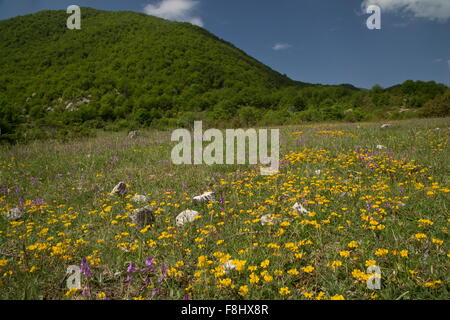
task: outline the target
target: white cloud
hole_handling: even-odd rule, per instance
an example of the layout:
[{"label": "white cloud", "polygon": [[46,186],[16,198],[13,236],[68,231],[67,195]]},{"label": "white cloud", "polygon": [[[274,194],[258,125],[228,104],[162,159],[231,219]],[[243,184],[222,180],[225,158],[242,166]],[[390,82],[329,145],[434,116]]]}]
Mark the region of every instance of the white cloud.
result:
[{"label": "white cloud", "polygon": [[272,48],[272,49],[277,51],[281,50],[285,50],[290,48],[293,46],[287,43],[276,43]]},{"label": "white cloud", "polygon": [[382,11],[412,14],[414,17],[440,21],[441,22],[445,22],[450,19],[450,0],[363,0],[362,7],[364,11],[370,5],[377,5],[381,7]]},{"label": "white cloud", "polygon": [[203,26],[203,22],[201,18],[194,15],[195,10],[199,3],[198,1],[192,0],[161,0],[155,4],[147,4],[144,8],[144,12],[147,14],[152,15],[166,19],[170,20],[188,22],[198,26]]}]

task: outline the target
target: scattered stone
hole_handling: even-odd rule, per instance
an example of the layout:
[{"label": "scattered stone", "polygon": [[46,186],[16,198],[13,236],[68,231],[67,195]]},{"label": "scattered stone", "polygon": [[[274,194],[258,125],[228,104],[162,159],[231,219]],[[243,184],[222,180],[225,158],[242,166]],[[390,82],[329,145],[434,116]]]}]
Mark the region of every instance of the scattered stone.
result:
[{"label": "scattered stone", "polygon": [[188,223],[191,223],[195,221],[196,219],[196,217],[200,216],[199,212],[191,210],[186,210],[182,212],[176,217],[176,225],[178,226],[182,226]]},{"label": "scattered stone", "polygon": [[273,215],[272,214],[269,214],[261,216],[260,221],[262,225],[266,225],[270,223],[272,223],[272,225],[275,221],[275,219]]},{"label": "scattered stone", "polygon": [[131,222],[137,225],[138,227],[143,228],[154,223],[154,208],[151,206],[146,206],[143,208],[134,210],[131,214],[130,216]]},{"label": "scattered stone", "polygon": [[17,207],[9,210],[6,216],[7,219],[11,221],[15,221],[20,219],[25,215],[25,211],[21,208]]},{"label": "scattered stone", "polygon": [[215,200],[215,193],[213,192],[207,192],[203,194],[202,195],[193,197],[193,203],[196,205],[206,202],[216,201]]},{"label": "scattered stone", "polygon": [[139,136],[139,132],[137,131],[130,131],[128,135],[128,138],[133,139],[135,139]]},{"label": "scattered stone", "polygon": [[127,187],[125,183],[123,182],[121,182],[115,186],[111,192],[112,195],[125,195],[127,192]]},{"label": "scattered stone", "polygon": [[296,203],[295,203],[293,207],[291,208],[295,211],[301,214],[302,213],[308,214],[309,212],[302,204]]},{"label": "scattered stone", "polygon": [[389,128],[392,127],[392,124],[383,124],[383,126],[382,124],[380,128],[383,129]]},{"label": "scattered stone", "polygon": [[225,272],[227,272],[228,274],[228,272],[233,270],[236,269],[236,265],[231,262],[234,260],[229,260],[222,266],[225,268]]},{"label": "scattered stone", "polygon": [[144,203],[148,202],[148,200],[147,196],[143,195],[135,195],[132,197],[132,201],[136,202],[137,203]]},{"label": "scattered stone", "polygon": [[65,108],[66,111],[74,111],[75,109],[75,104],[72,102],[71,102],[67,104]]}]

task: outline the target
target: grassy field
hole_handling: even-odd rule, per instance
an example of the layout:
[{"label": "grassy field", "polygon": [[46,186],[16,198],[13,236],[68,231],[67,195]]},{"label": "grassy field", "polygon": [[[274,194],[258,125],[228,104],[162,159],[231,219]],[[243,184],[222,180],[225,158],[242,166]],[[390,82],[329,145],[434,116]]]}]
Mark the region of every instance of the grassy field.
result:
[{"label": "grassy field", "polygon": [[[99,133],[98,137],[67,143],[52,141],[0,147],[0,299],[446,299],[450,297],[449,274],[449,136],[450,118],[393,122],[392,128],[380,129],[381,123],[339,124],[312,124],[281,128],[281,146],[282,162],[279,175],[260,176],[255,166],[174,166],[169,156],[175,143],[170,142],[170,132],[143,131],[137,140],[128,139],[126,133]],[[157,207],[153,226],[139,229],[127,218],[132,210],[143,207],[130,199],[135,194],[148,195],[150,205]],[[65,278],[68,265],[80,265],[84,257],[82,290],[67,290]],[[368,290],[366,269],[373,264],[381,268],[381,290]],[[175,217],[187,208],[199,211],[202,215],[194,222],[182,227],[176,227]],[[209,190],[216,193],[218,201],[198,206],[192,205],[192,197]],[[27,213],[24,219],[10,223],[5,216],[8,210],[22,205]],[[130,193],[126,196],[112,196],[108,194],[119,181],[126,181]],[[295,202],[303,203],[309,213],[298,213],[291,209]],[[262,225],[259,217],[270,213],[275,221],[271,225]],[[235,270],[226,270],[224,265],[231,260]]]}]

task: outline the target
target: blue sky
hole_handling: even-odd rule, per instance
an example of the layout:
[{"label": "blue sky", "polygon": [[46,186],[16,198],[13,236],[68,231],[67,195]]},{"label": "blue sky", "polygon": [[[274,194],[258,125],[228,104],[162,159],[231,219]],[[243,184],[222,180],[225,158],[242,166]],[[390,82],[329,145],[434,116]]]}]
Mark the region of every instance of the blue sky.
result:
[{"label": "blue sky", "polygon": [[[450,85],[450,0],[178,0],[0,0],[0,20],[46,9],[65,9],[72,4],[106,10],[127,10],[147,13],[174,20],[187,21],[202,26],[218,36],[230,42],[272,68],[296,80],[313,83],[333,84],[350,83],[359,87],[371,88],[375,83],[387,87],[409,79],[427,81],[432,80]],[[364,5],[378,4],[381,8],[381,30],[369,30],[365,24],[370,15],[363,12]]]}]

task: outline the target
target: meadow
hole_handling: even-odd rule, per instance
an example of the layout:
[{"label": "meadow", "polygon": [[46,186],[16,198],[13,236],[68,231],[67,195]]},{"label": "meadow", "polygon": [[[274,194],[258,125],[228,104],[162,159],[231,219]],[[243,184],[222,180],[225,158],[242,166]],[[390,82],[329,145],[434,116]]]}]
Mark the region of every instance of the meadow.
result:
[{"label": "meadow", "polygon": [[[449,150],[450,118],[392,121],[392,127],[381,129],[381,123],[331,123],[307,124],[280,127],[281,165],[278,175],[260,176],[258,166],[228,165],[173,165],[170,156],[173,145],[169,131],[142,130],[137,139],[129,139],[126,132],[99,132],[96,137],[67,142],[48,140],[19,145],[0,145],[0,299],[315,299],[446,299],[450,297],[449,274]],[[154,224],[141,229],[129,221],[130,212],[145,205],[133,202],[133,195],[147,195],[149,204],[156,208]],[[66,272],[69,265],[82,266],[82,290],[69,290],[66,286]],[[374,265],[381,268],[381,290],[367,288],[367,268]],[[201,215],[193,222],[181,227],[175,225],[175,217],[185,209],[197,210]],[[215,191],[216,201],[194,206],[192,198],[207,191]],[[8,210],[19,206],[25,208],[26,216],[17,222],[6,219]],[[123,196],[108,194],[119,181],[127,182],[129,193]],[[295,202],[302,203],[307,212],[299,212],[292,209]],[[261,216],[270,215],[271,223],[261,224]]]}]

